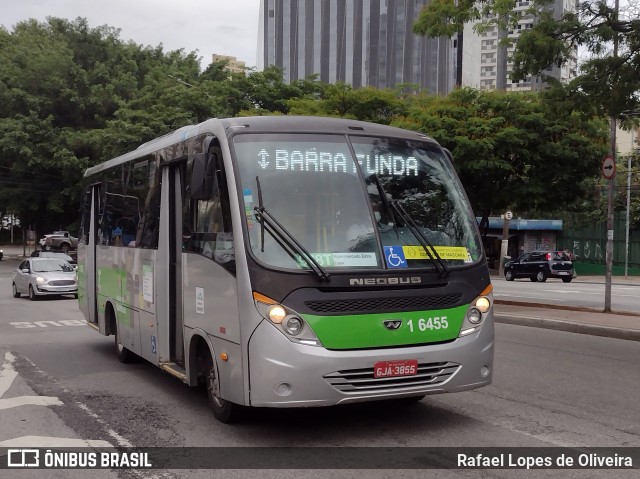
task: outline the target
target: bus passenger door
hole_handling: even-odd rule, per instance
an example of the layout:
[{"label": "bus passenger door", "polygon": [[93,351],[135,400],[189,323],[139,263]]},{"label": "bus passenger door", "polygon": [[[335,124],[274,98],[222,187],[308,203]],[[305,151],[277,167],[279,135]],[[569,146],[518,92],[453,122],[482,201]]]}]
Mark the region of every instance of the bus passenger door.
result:
[{"label": "bus passenger door", "polygon": [[[97,280],[97,274],[98,266],[96,260],[96,253],[98,233],[98,221],[100,194],[100,189],[98,185],[94,185],[87,193],[87,215],[82,219],[88,222],[88,233],[82,232],[83,236],[86,241],[84,252],[80,253],[80,247],[77,254],[85,254],[84,263],[85,267],[83,272],[85,277],[84,281],[86,288],[84,301],[80,296],[80,301],[84,303],[86,319],[91,324],[98,325]],[[104,323],[100,333],[106,334]]]},{"label": "bus passenger door", "polygon": [[172,164],[169,168],[169,213],[171,217],[169,224],[168,266],[169,290],[169,325],[170,357],[172,362],[184,367],[183,322],[182,287],[182,242],[183,212],[182,201],[184,188],[183,183],[185,162]]},{"label": "bus passenger door", "polygon": [[179,159],[163,167],[162,174],[160,224],[156,265],[154,275],[157,294],[156,314],[157,318],[157,339],[154,343],[152,351],[156,354],[159,366],[170,371],[176,371],[174,364],[184,368],[183,327],[182,297],[179,292],[182,280],[181,254],[182,212],[182,197],[185,162]]}]

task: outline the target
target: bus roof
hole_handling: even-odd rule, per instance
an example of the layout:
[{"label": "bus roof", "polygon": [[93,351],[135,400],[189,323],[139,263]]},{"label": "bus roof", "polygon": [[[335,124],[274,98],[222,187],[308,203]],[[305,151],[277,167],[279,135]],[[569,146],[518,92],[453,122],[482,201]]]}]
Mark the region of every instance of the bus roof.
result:
[{"label": "bus roof", "polygon": [[307,133],[344,134],[362,134],[378,136],[387,136],[418,140],[436,141],[430,137],[421,133],[394,127],[361,121],[337,118],[305,116],[261,116],[257,117],[244,117],[221,119],[211,119],[198,124],[185,126],[175,131],[140,145],[137,149],[90,168],[86,170],[84,176],[88,177],[94,174],[112,167],[149,154],[161,149],[207,132],[213,133],[214,126],[222,126],[228,134],[240,130],[258,132],[284,132]]}]

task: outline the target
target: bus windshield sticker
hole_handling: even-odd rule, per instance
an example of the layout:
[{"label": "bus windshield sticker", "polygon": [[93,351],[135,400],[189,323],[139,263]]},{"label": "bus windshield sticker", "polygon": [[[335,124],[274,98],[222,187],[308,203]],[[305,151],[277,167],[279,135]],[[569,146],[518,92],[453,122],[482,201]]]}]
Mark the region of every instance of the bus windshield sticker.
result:
[{"label": "bus windshield sticker", "polygon": [[253,225],[253,204],[252,189],[243,189],[243,193],[245,208],[245,214],[247,221],[248,228],[251,229]]},{"label": "bus windshield sticker", "polygon": [[257,163],[264,170],[279,170],[315,172],[328,172],[357,174],[356,163],[368,174],[377,174],[383,176],[418,176],[418,160],[413,156],[408,157],[389,154],[378,154],[372,155],[356,154],[357,163],[350,160],[346,153],[340,152],[320,151],[315,148],[290,150],[280,148],[270,151],[263,147],[257,154]]},{"label": "bus windshield sticker", "polygon": [[[316,261],[323,267],[356,267],[377,266],[376,254],[373,252],[355,252],[333,253],[317,253],[310,253]],[[308,268],[307,264],[302,257],[296,254],[296,262],[300,268]]]},{"label": "bus windshield sticker", "polygon": [[[452,246],[433,246],[442,260],[462,260],[469,263],[470,255],[468,250],[466,247]],[[423,247],[415,245],[417,246],[403,246],[402,249],[407,260],[423,260],[428,259],[427,253]]]},{"label": "bus windshield sticker", "polygon": [[389,268],[407,268],[407,263],[405,259],[405,254],[402,246],[384,246],[384,251],[386,263]]}]

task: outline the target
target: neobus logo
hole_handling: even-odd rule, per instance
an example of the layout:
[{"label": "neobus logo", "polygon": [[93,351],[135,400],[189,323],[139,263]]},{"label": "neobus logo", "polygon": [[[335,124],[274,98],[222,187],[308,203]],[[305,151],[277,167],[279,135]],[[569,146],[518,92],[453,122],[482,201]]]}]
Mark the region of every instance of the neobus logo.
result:
[{"label": "neobus logo", "polygon": [[415,284],[421,284],[421,277],[391,277],[387,278],[383,277],[375,278],[368,277],[370,278],[349,278],[349,284],[353,286],[364,286],[387,285]]}]

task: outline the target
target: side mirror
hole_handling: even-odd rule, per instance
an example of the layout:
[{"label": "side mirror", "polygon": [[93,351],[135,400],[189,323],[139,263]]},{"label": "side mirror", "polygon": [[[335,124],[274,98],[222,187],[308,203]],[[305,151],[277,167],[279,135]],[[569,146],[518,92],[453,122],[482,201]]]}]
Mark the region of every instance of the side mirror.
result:
[{"label": "side mirror", "polygon": [[29,273],[29,269],[28,268],[24,268],[20,271],[23,273]]},{"label": "side mirror", "polygon": [[509,256],[504,256],[504,259],[506,260],[510,260],[513,259]]},{"label": "side mirror", "polygon": [[195,155],[193,164],[191,180],[191,187],[190,192],[191,198],[199,200],[206,200],[210,199],[213,191],[213,184],[214,180],[213,176],[213,172],[215,165],[215,155],[210,156],[204,153],[200,153]]}]

